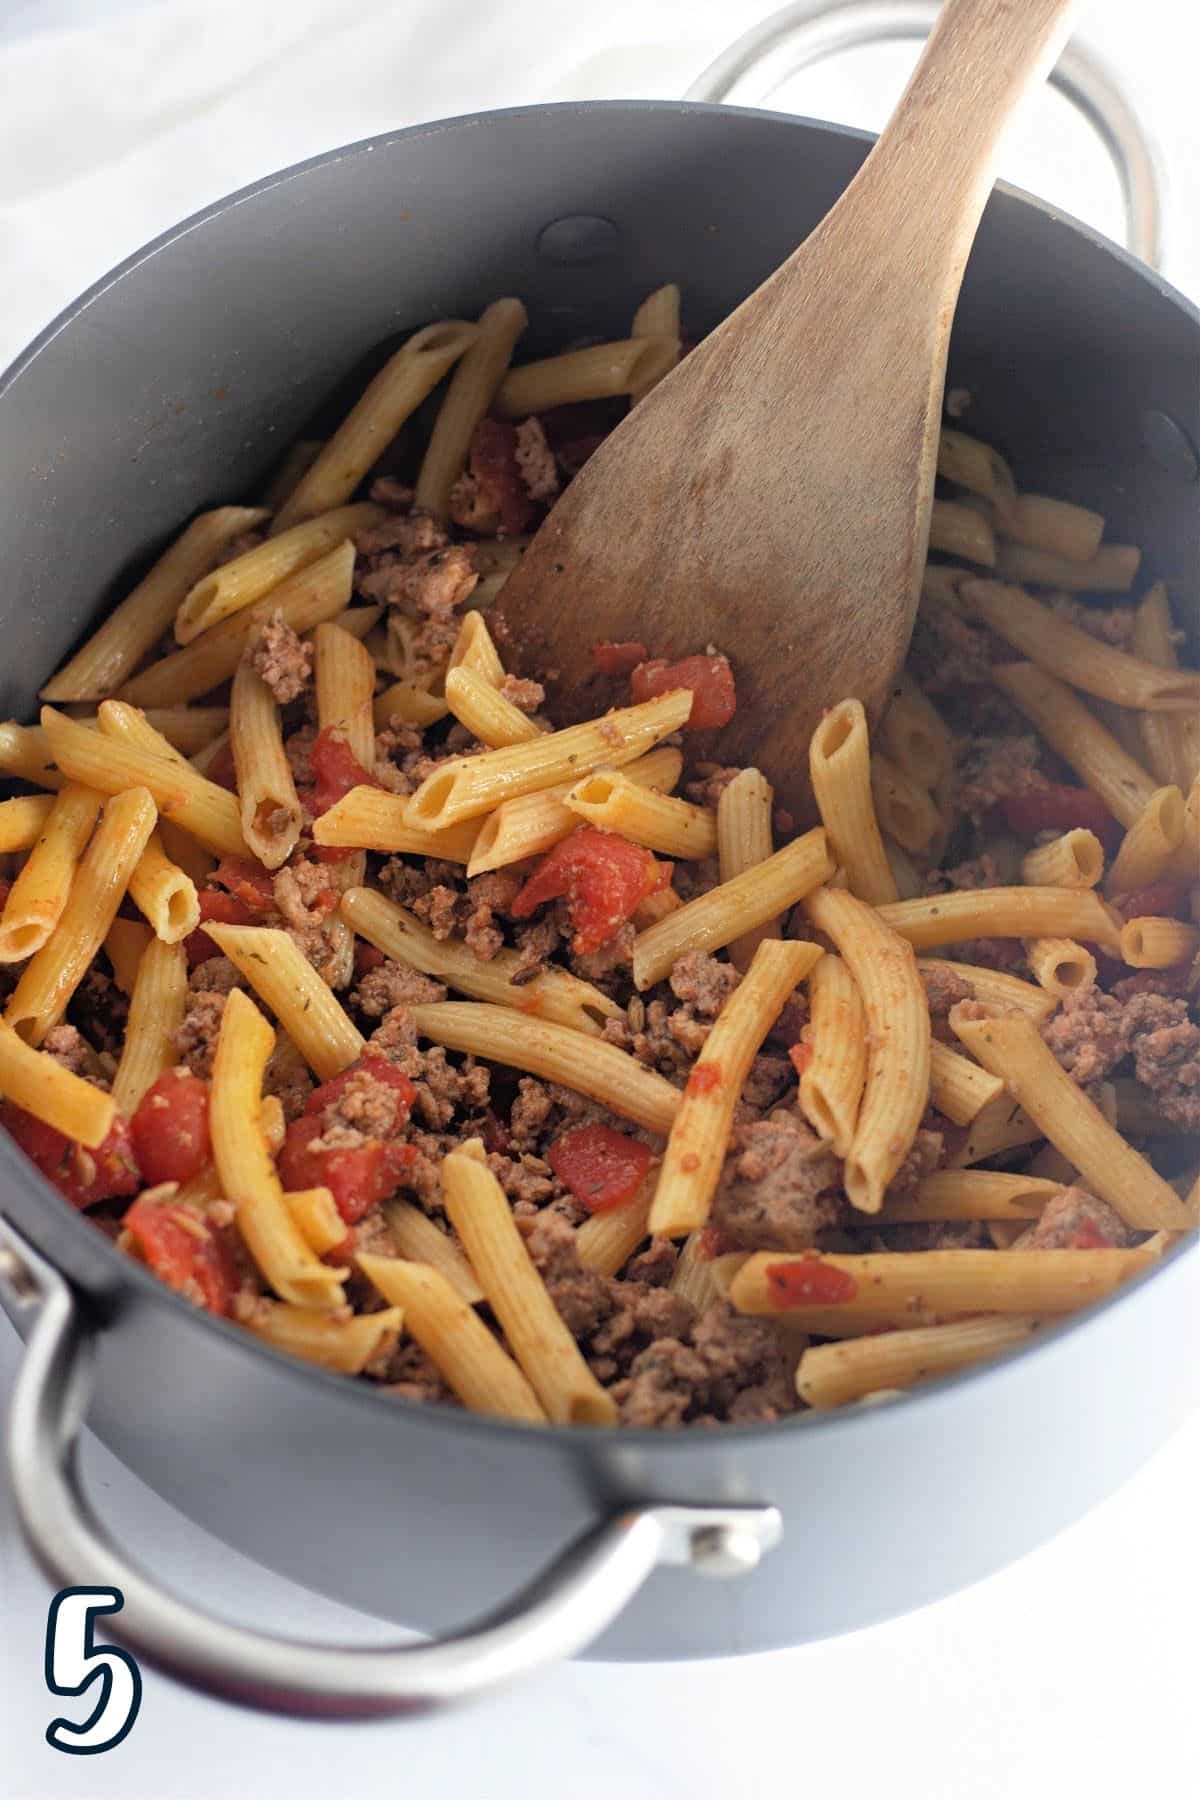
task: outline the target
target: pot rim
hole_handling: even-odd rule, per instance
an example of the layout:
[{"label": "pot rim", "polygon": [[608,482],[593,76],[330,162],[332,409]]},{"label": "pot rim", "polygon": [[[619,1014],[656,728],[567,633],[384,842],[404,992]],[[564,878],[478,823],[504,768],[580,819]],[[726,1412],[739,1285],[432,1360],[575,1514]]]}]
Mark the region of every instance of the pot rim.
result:
[{"label": "pot rim", "polygon": [[[600,114],[654,113],[685,118],[708,114],[798,127],[867,145],[876,135],[854,127],[781,111],[706,102],[616,99],[560,102],[495,109],[426,122],[338,146],[268,174],[198,210],[130,254],[63,308],[0,375],[0,400],[57,336],[84,315],[91,304],[141,265],[222,214],[316,170],[404,143],[501,120],[537,119],[547,115],[578,117]],[[195,1307],[94,1228],[92,1249],[114,1279],[107,1298],[128,1281],[145,1297],[203,1330],[214,1331],[289,1378],[340,1396],[344,1404],[387,1410],[398,1423],[419,1422],[433,1431],[497,1433],[532,1444],[566,1443],[581,1449],[598,1440],[587,1428],[531,1425],[462,1410],[397,1400],[362,1383],[302,1361],[256,1339],[236,1324]],[[890,1406],[855,1406],[804,1412],[770,1423],[721,1425],[715,1433],[620,1427],[619,1443],[632,1449],[683,1459],[725,1442],[741,1445],[800,1433],[861,1431]],[[1032,1339],[992,1361],[944,1376],[902,1393],[908,1403],[933,1402],[968,1382],[980,1389],[1002,1378],[1010,1361],[1042,1353],[1051,1342],[1089,1328],[1101,1315],[1128,1302],[1167,1265],[1200,1252],[1195,1239],[1168,1250],[1161,1262],[1081,1312],[1045,1326]],[[1119,262],[1200,329],[1200,309],[1162,276],[1118,244],[1051,203],[1000,180],[993,190],[1036,212]],[[47,1198],[52,1215],[84,1225],[74,1209],[9,1142],[0,1142],[0,1165],[16,1184]],[[35,1246],[57,1266],[57,1261],[33,1232]]]}]

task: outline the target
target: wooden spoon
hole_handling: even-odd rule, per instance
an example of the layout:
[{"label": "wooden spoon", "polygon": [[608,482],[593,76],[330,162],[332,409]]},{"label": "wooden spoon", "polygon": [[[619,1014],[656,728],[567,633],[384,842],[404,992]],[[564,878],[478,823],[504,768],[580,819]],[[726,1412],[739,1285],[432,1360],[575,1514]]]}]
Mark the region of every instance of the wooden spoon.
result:
[{"label": "wooden spoon", "polygon": [[600,687],[590,651],[597,639],[642,641],[654,656],[676,657],[714,645],[734,662],[738,692],[737,718],[716,739],[722,762],[757,763],[793,811],[809,810],[807,740],[825,708],[852,694],[876,713],[909,642],[926,553],[949,334],[965,262],[994,177],[997,143],[1020,98],[1053,67],[1078,0],[947,0],[918,66],[883,134],[843,196],[797,251],[630,413],[565,490],[502,591],[502,611],[529,672],[557,668],[562,706],[574,718],[611,703],[612,685]]}]

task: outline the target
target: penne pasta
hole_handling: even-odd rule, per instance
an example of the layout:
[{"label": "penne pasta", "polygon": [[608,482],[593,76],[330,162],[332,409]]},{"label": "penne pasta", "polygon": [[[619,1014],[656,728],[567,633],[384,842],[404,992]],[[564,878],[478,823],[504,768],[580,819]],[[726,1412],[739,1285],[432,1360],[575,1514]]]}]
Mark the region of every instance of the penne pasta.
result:
[{"label": "penne pasta", "polygon": [[928,548],[991,568],[996,564],[997,551],[994,532],[990,521],[974,508],[959,502],[935,499],[932,504]]},{"label": "penne pasta", "polygon": [[813,733],[809,748],[810,778],[834,862],[843,869],[851,892],[871,905],[879,905],[896,898],[895,884],[880,834],[872,798],[870,746],[864,709],[858,700],[846,700],[827,712]]},{"label": "penne pasta", "polygon": [[649,1232],[649,1215],[658,1173],[657,1163],[652,1163],[637,1193],[623,1205],[594,1214],[577,1227],[574,1245],[576,1256],[583,1267],[602,1277],[615,1278],[620,1270],[645,1240]]},{"label": "penne pasta", "polygon": [[1137,547],[1106,543],[1085,563],[1013,542],[1003,542],[998,547],[995,567],[998,575],[1006,581],[1022,584],[1027,583],[1073,593],[1125,593],[1131,588],[1140,566],[1141,552]]},{"label": "penne pasta", "polygon": [[38,1047],[52,1027],[60,1022],[70,1000],[106,936],[155,823],[154,801],[144,788],[135,787],[107,801],[101,820],[77,867],[57,929],[27,964],[5,1010],[5,1019],[26,1042]]},{"label": "penne pasta", "polygon": [[268,927],[226,925],[209,920],[204,929],[279,1021],[280,1026],[321,1082],[328,1081],[358,1060],[364,1049],[363,1038],[321,976],[286,932]]},{"label": "penne pasta", "polygon": [[189,590],[175,617],[174,636],[183,647],[230,616],[242,612],[273,592],[290,576],[314,563],[359,531],[379,522],[385,515],[380,507],[365,504],[337,508],[293,526],[206,575]]},{"label": "penne pasta", "polygon": [[[717,847],[721,882],[726,883],[767,861],[773,853],[773,790],[760,771],[754,768],[744,768],[723,787],[717,805]],[[760,941],[781,936],[779,919],[769,919],[763,924],[731,941],[728,947],[729,959],[744,974]]]},{"label": "penne pasta", "polygon": [[1168,786],[1156,790],[1126,833],[1105,880],[1105,891],[1110,897],[1131,892],[1151,884],[1168,871],[1183,844],[1185,831],[1185,798],[1177,787]]},{"label": "penne pasta", "polygon": [[833,1408],[883,1389],[904,1388],[986,1361],[1025,1343],[1037,1329],[1038,1319],[1017,1315],[956,1320],[943,1324],[862,1336],[848,1341],[811,1346],[802,1353],[796,1376],[797,1393],[806,1404],[817,1409]]},{"label": "penne pasta", "polygon": [[866,1077],[868,1036],[866,1016],[859,989],[845,962],[839,957],[828,953],[815,964],[808,977],[809,1025],[804,1037],[811,1056],[799,1078],[800,1109],[818,1136],[831,1145],[835,1155],[844,1160],[851,1152]]},{"label": "penne pasta", "polygon": [[871,790],[875,813],[880,829],[905,850],[918,855],[927,851],[942,829],[942,820],[934,801],[925,789],[882,753],[877,752],[870,759]]},{"label": "penne pasta", "polygon": [[472,1002],[442,1002],[409,1008],[418,1032],[435,1043],[559,1083],[607,1106],[615,1113],[664,1136],[668,1133],[682,1097],[672,1084],[613,1045],[545,1019],[533,1020],[506,1007]]},{"label": "penne pasta", "polygon": [[195,882],[168,857],[160,832],[152,832],[129,882],[129,894],[159,939],[168,944],[179,943],[199,926],[200,908]]},{"label": "penne pasta", "polygon": [[405,1200],[394,1198],[383,1205],[389,1236],[399,1255],[409,1261],[422,1263],[440,1272],[462,1298],[471,1306],[482,1302],[485,1296],[460,1246],[450,1233],[442,1229],[420,1208]]},{"label": "penne pasta", "polygon": [[1099,796],[1113,816],[1128,827],[1134,823],[1155,790],[1155,781],[1125,750],[1074,695],[1065,683],[1030,663],[993,666],[992,679],[1032,722],[1043,738],[1073,768],[1087,786]]},{"label": "penne pasta", "polygon": [[1002,1077],[1009,1092],[1052,1143],[1082,1175],[1090,1191],[1106,1201],[1136,1230],[1187,1229],[1189,1222],[1183,1204],[1151,1166],[1115,1129],[1060,1065],[1030,1019],[1016,1015],[968,1019],[959,1005],[950,1011],[951,1028],[978,1062]]},{"label": "penne pasta", "polygon": [[147,947],[154,939],[154,932],[141,920],[126,919],[119,917],[114,918],[104,939],[104,949],[112,968],[115,984],[127,996],[131,996],[134,990],[138,967]]},{"label": "penne pasta", "polygon": [[396,720],[406,725],[415,725],[423,728],[447,716],[449,709],[444,699],[401,679],[393,683],[373,700],[374,725],[377,732],[389,729]]},{"label": "penne pasta", "polygon": [[859,990],[866,1016],[868,1035],[866,1082],[854,1134],[844,1167],[844,1183],[848,1199],[861,1211],[878,1212],[886,1187],[909,1152],[929,1097],[931,1028],[928,1006],[911,947],[884,924],[881,916],[851,894],[826,887],[807,897],[805,909],[813,923],[833,940]]},{"label": "penne pasta", "polygon": [[934,789],[952,773],[954,764],[953,740],[949,729],[932,703],[907,673],[901,671],[892,683],[887,707],[880,724],[878,736],[881,745],[892,761],[909,779],[928,790]]},{"label": "penne pasta", "polygon": [[53,795],[21,796],[0,802],[0,854],[31,851],[41,836],[55,803]]},{"label": "penne pasta", "polygon": [[0,724],[0,774],[22,779],[42,788],[57,791],[67,784],[55,764],[53,754],[45,732],[39,727],[24,727],[10,721]]},{"label": "penne pasta", "polygon": [[263,1301],[246,1320],[246,1328],[256,1337],[274,1347],[321,1367],[350,1375],[360,1374],[372,1358],[382,1355],[398,1335],[404,1322],[403,1310],[394,1306],[364,1315],[337,1317],[318,1307]]},{"label": "penne pasta", "polygon": [[823,830],[816,829],[791,842],[762,863],[677,908],[659,922],[638,933],[633,946],[634,981],[639,991],[653,986],[667,975],[680,955],[691,949],[715,950],[785,912],[834,873]]},{"label": "penne pasta", "polygon": [[1040,985],[1058,1000],[1066,999],[1070,994],[1095,984],[1097,973],[1096,959],[1085,945],[1066,938],[1041,938],[1028,941],[1026,945],[1026,957],[1031,971]]},{"label": "penne pasta", "polygon": [[29,1045],[6,1021],[0,1021],[0,1095],[85,1149],[97,1149],[107,1137],[116,1117],[116,1103],[112,1095],[72,1072],[53,1057]]},{"label": "penne pasta", "polygon": [[823,953],[816,944],[766,939],[757,949],[748,972],[724,1004],[693,1067],[671,1129],[650,1213],[650,1231],[657,1236],[682,1236],[701,1228],[706,1222],[728,1148],[735,1110],[754,1058],[785,1003]]},{"label": "penne pasta", "polygon": [[479,829],[478,820],[471,819],[436,830],[409,824],[406,799],[375,787],[361,786],[353,789],[312,823],[313,840],[319,845],[357,848],[386,853],[404,853],[464,864],[470,860]]},{"label": "penne pasta", "polygon": [[230,740],[236,772],[241,829],[249,850],[268,870],[277,870],[285,863],[297,844],[303,825],[303,816],[293,776],[284,749],[279,705],[265,682],[248,661],[243,661],[236,673],[232,687]]},{"label": "penne pasta", "polygon": [[523,1241],[500,1184],[487,1167],[478,1138],[446,1156],[442,1165],[443,1204],[515,1357],[552,1424],[614,1425],[618,1420],[615,1402],[596,1380],[549,1295]]},{"label": "penne pasta", "polygon": [[[1006,1094],[982,1109],[967,1129],[966,1139],[959,1149],[951,1153],[947,1166],[954,1170],[971,1168],[991,1157],[1041,1141],[1042,1134],[1036,1123]],[[1054,1003],[1051,997],[1046,996],[1052,1008]]]},{"label": "penne pasta", "polygon": [[358,1266],[381,1294],[401,1306],[406,1328],[468,1410],[540,1425],[547,1418],[528,1379],[442,1272],[420,1262],[370,1255],[359,1255]]},{"label": "penne pasta", "polygon": [[521,418],[578,402],[642,392],[673,368],[680,352],[679,338],[655,335],[599,344],[532,362],[510,371],[497,388],[493,409],[499,418]]},{"label": "penne pasta", "polygon": [[681,347],[681,296],[678,284],[671,282],[660,287],[645,298],[635,312],[631,327],[631,338],[654,337],[674,342],[676,346],[676,356],[664,367],[655,366],[644,378],[630,389],[630,404],[634,405],[650,391],[678,360]]},{"label": "penne pasta", "polygon": [[269,515],[263,508],[223,507],[197,516],[70,661],[40,690],[42,699],[59,703],[102,699],[114,693],[167,632],[188,591],[210,571],[223,550],[239,537],[263,524]]},{"label": "penne pasta", "polygon": [[971,1169],[943,1169],[923,1178],[910,1193],[886,1200],[879,1216],[881,1224],[929,1221],[993,1220],[1023,1222],[1037,1220],[1049,1200],[1062,1192],[1063,1184],[1057,1180],[1040,1178],[1030,1175]]},{"label": "penne pasta", "polygon": [[370,774],[375,763],[375,724],[373,703],[376,671],[370,655],[361,642],[335,622],[327,621],[318,625],[313,633],[315,685],[319,728],[340,733],[359,764]]},{"label": "penne pasta", "polygon": [[189,877],[195,887],[199,888],[205,885],[215,866],[215,859],[181,828],[170,821],[161,819],[157,829],[165,853],[172,862]]},{"label": "penne pasta", "polygon": [[10,889],[0,917],[0,963],[22,962],[45,946],[65,910],[77,868],[101,810],[102,796],[90,788],[69,784],[58,794],[26,861]]},{"label": "penne pasta", "polygon": [[323,446],[322,439],[300,439],[293,444],[283,457],[262,494],[262,505],[272,514],[278,512],[300,480],[313,465]]},{"label": "penne pasta", "polygon": [[621,766],[636,759],[686,722],[693,701],[690,689],[678,689],[638,705],[612,711],[601,718],[559,731],[539,733],[533,741],[450,761],[429,775],[407,802],[406,820],[411,826],[440,829],[491,810],[498,802],[576,779],[598,767]]},{"label": "penne pasta", "polygon": [[504,948],[484,962],[460,939],[439,939],[409,911],[374,889],[358,886],[343,894],[340,914],[352,928],[387,956],[414,968],[475,999],[506,1006],[525,1017],[542,1018],[592,1036],[599,1036],[604,1019],[623,1017],[623,1008],[598,988],[560,967],[549,968],[527,980],[518,980],[521,968],[519,951]]},{"label": "penne pasta", "polygon": [[1099,944],[1115,953],[1119,945],[1119,923],[1105,902],[1091,889],[999,887],[959,890],[879,907],[879,918],[918,949],[927,949],[984,936],[1005,937],[1068,936]]},{"label": "penne pasta", "polygon": [[1076,828],[1026,853],[1021,864],[1022,881],[1029,887],[1092,888],[1100,882],[1104,866],[1104,849],[1099,839],[1089,830]]},{"label": "penne pasta", "polygon": [[681,1247],[669,1288],[694,1307],[697,1313],[703,1313],[709,1307],[726,1299],[733,1276],[748,1258],[747,1253],[730,1253],[713,1257],[705,1247],[704,1232],[691,1233]]},{"label": "penne pasta", "polygon": [[939,440],[937,472],[943,479],[962,487],[990,502],[1002,525],[1011,516],[1017,497],[1016,485],[1009,465],[994,448],[956,429],[943,427]]},{"label": "penne pasta", "polygon": [[[1143,760],[1163,786],[1176,786],[1186,791],[1200,764],[1200,751],[1195,758],[1189,755],[1188,742],[1197,721],[1180,715],[1143,711],[1137,714],[1134,727],[1141,747],[1133,753]],[[1135,611],[1131,644],[1132,651],[1141,661],[1169,670],[1178,668],[1170,604],[1165,585],[1158,581],[1148,591]]]},{"label": "penne pasta", "polygon": [[179,1062],[175,1046],[176,1035],[183,1023],[188,990],[188,964],[183,945],[156,937],[148,943],[139,961],[133,985],[121,1056],[112,1085],[112,1094],[121,1112],[128,1116],[134,1112],[146,1092],[160,1076]]},{"label": "penne pasta", "polygon": [[1200,928],[1172,918],[1150,916],[1132,918],[1123,925],[1120,935],[1120,958],[1134,969],[1167,969],[1190,962],[1200,953]]},{"label": "penne pasta", "polygon": [[420,467],[415,490],[414,506],[437,517],[447,515],[451,491],[465,467],[473,433],[491,407],[495,393],[510,364],[513,352],[528,323],[526,309],[518,298],[502,298],[488,306],[477,321],[474,338],[459,359],[442,400]]},{"label": "penne pasta", "polygon": [[522,744],[544,735],[539,726],[500,693],[487,677],[474,668],[461,665],[447,669],[444,690],[447,705],[457,720],[481,742],[494,749]]},{"label": "penne pasta", "polygon": [[313,1189],[284,1192],[284,1202],[299,1232],[311,1249],[320,1257],[341,1249],[347,1241],[348,1229],[328,1188],[318,1187]]},{"label": "penne pasta", "polygon": [[564,805],[586,823],[609,830],[669,857],[697,860],[713,856],[718,848],[716,816],[708,809],[644,787],[617,770],[598,769],[578,782],[564,796]]},{"label": "penne pasta", "polygon": [[1016,497],[1003,522],[1004,535],[1016,543],[1074,563],[1090,563],[1100,551],[1105,522],[1103,515],[1084,507],[1052,497],[1037,494],[1023,493]]},{"label": "penne pasta", "polygon": [[465,668],[473,671],[498,688],[504,681],[505,673],[504,668],[483,615],[477,610],[470,610],[463,615],[457,638],[450,654],[448,669]]},{"label": "penne pasta", "polygon": [[930,1102],[936,1109],[958,1125],[969,1125],[986,1106],[995,1102],[1004,1093],[1004,1085],[999,1076],[990,1073],[939,1040],[933,1039],[930,1046]]},{"label": "penne pasta", "polygon": [[459,358],[477,341],[477,326],[451,318],[420,328],[390,357],[281,506],[271,530],[278,533],[346,502],[375,462],[400,431],[401,427]]},{"label": "penne pasta", "polygon": [[[469,878],[543,853],[580,826],[580,816],[565,804],[565,797],[575,783],[569,782],[502,803],[479,823],[467,870]],[[622,772],[628,780],[660,792],[667,792],[676,785],[683,762],[679,750],[663,746],[625,765]]]}]

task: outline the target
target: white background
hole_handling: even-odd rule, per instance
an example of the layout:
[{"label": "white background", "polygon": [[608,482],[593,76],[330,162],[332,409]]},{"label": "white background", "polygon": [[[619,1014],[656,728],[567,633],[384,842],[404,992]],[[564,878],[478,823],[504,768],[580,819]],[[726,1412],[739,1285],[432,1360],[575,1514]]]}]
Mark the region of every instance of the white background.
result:
[{"label": "white background", "polygon": [[[393,1725],[322,1727],[258,1719],[190,1696],[147,1672],[142,1716],[126,1743],[102,1758],[64,1758],[42,1742],[55,1706],[40,1681],[48,1587],[28,1564],[0,1491],[0,1795],[6,1800],[208,1800],[217,1794],[413,1794],[649,1800],[804,1792],[901,1800],[1101,1800],[1148,1792],[1169,1800],[1200,1793],[1196,1671],[1200,1419],[1125,1489],[1062,1538],[986,1584],[907,1619],[825,1645],[734,1662],[636,1667],[572,1665],[463,1714]],[[609,0],[601,7],[543,1],[273,0],[0,0],[0,366],[76,292],[145,239],[233,187],[331,145],[411,122],[489,106],[575,97],[679,95],[729,39],[768,10],[770,0]],[[1200,116],[1194,96],[1198,32],[1188,0],[1097,0],[1085,10],[1085,35],[1111,60],[1165,148],[1172,188],[1167,271],[1186,292],[1200,294]],[[193,1595],[281,1629],[366,1642],[384,1629],[257,1570],[185,1523],[98,1450],[87,1465],[100,1508],[147,1561]],[[1039,104],[1006,169],[1107,230],[1119,230],[1111,177],[1088,142],[1049,100]],[[877,125],[906,55],[893,50],[803,78],[789,95],[796,109]],[[16,1367],[17,1341],[0,1318],[0,1396]],[[937,1546],[896,1544],[896,1555],[930,1554]],[[1104,1406],[1103,1370],[1088,1404]]]}]

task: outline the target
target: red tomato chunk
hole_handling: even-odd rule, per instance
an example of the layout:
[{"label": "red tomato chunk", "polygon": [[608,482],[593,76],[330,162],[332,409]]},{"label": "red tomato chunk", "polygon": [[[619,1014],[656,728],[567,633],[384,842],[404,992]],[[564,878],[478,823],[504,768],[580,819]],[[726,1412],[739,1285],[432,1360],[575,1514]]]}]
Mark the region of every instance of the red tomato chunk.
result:
[{"label": "red tomato chunk", "polygon": [[331,727],[319,731],[310,753],[310,764],[315,780],[315,789],[312,800],[313,816],[320,816],[358,785],[378,786],[373,777],[356,758],[345,738]]},{"label": "red tomato chunk", "polygon": [[469,473],[478,485],[480,503],[484,510],[498,515],[497,535],[501,537],[516,535],[524,531],[534,517],[536,509],[524,486],[516,456],[517,432],[513,424],[486,417],[477,426],[472,436],[469,454]]},{"label": "red tomato chunk", "polygon": [[235,1265],[227,1242],[195,1212],[186,1207],[162,1203],[144,1197],[134,1202],[124,1216],[123,1229],[129,1233],[137,1254],[162,1281],[206,1309],[221,1316],[229,1316],[238,1283]]},{"label": "red tomato chunk", "polygon": [[237,896],[215,887],[204,887],[198,893],[201,925],[183,940],[189,966],[193,968],[221,953],[216,943],[203,929],[203,922],[209,920],[223,924],[250,925],[258,923],[260,915]]},{"label": "red tomato chunk", "polygon": [[683,728],[687,730],[715,729],[727,725],[736,712],[736,694],[733,673],[726,656],[694,655],[672,664],[661,658],[646,662],[633,670],[631,678],[631,697],[635,704],[681,688],[691,689],[693,696],[692,710]]},{"label": "red tomato chunk", "polygon": [[0,1108],[0,1121],[32,1162],[70,1203],[81,1209],[106,1199],[133,1195],[141,1184],[127,1121],[119,1113],[103,1143],[94,1150],[87,1149],[7,1100]]},{"label": "red tomato chunk", "polygon": [[628,1203],[637,1193],[651,1161],[652,1153],[648,1146],[606,1126],[591,1125],[577,1128],[555,1141],[546,1153],[550,1167],[578,1201],[592,1213],[607,1211]]},{"label": "red tomato chunk", "polygon": [[342,1219],[349,1225],[357,1224],[379,1201],[392,1195],[415,1161],[417,1153],[412,1145],[371,1140],[356,1148],[312,1150],[313,1141],[322,1137],[325,1128],[319,1119],[307,1115],[289,1125],[278,1160],[278,1172],[284,1191],[300,1191],[314,1187],[328,1187]]},{"label": "red tomato chunk", "polygon": [[1089,829],[1106,841],[1119,831],[1119,826],[1097,795],[1085,788],[1060,784],[1052,784],[1023,794],[1010,796],[1002,802],[1002,812],[1009,829],[1023,837],[1032,837],[1045,830]]},{"label": "red tomato chunk", "polygon": [[209,1108],[209,1084],[180,1067],[166,1072],[155,1081],[142,1098],[130,1122],[131,1137],[144,1182],[149,1185],[171,1182],[186,1183],[201,1172],[210,1159]]},{"label": "red tomato chunk", "polygon": [[768,1266],[767,1279],[772,1294],[781,1306],[821,1305],[846,1303],[855,1297],[858,1285],[850,1274],[812,1255],[796,1261],[775,1263]]},{"label": "red tomato chunk", "polygon": [[639,642],[606,642],[595,643],[592,650],[592,656],[598,671],[604,675],[613,676],[629,675],[640,665],[646,662],[648,653],[645,645]]},{"label": "red tomato chunk", "polygon": [[513,918],[529,918],[539,906],[565,895],[574,931],[573,950],[580,955],[592,952],[609,942],[645,899],[669,885],[674,865],[657,861],[650,852],[612,832],[586,826],[572,833],[543,857],[514,900],[511,910]]},{"label": "red tomato chunk", "polygon": [[256,861],[235,857],[225,857],[207,879],[211,887],[226,889],[255,917],[267,917],[277,912],[272,875]]}]

